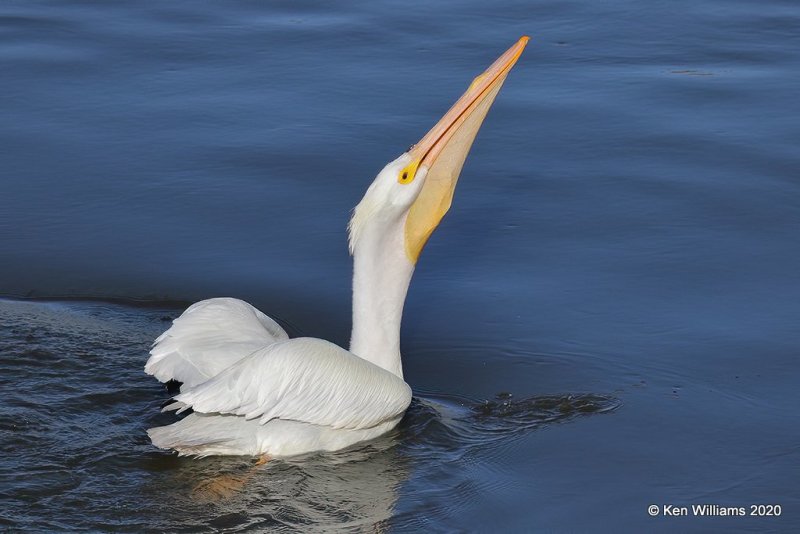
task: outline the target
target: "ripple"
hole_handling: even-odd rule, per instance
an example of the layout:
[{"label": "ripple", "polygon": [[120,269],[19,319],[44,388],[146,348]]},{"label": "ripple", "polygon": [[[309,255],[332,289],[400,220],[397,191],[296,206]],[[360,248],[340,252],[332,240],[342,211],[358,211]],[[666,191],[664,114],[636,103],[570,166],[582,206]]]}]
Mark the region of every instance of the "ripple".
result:
[{"label": "ripple", "polygon": [[531,431],[544,425],[567,421],[581,415],[608,413],[618,408],[622,402],[613,396],[590,394],[547,395],[516,400],[508,393],[500,393],[492,400],[477,400],[445,395],[428,396],[415,399],[400,427],[409,434],[409,444],[415,443],[434,444],[445,449],[456,449],[474,446],[491,445],[494,440],[506,439]]},{"label": "ripple", "polygon": [[[257,470],[247,458],[186,459],[152,449],[144,430],[165,417],[157,408],[170,393],[141,371],[149,343],[163,328],[165,314],[174,315],[175,310],[125,307],[104,303],[32,303],[0,300],[0,321],[11,328],[0,333],[1,400],[0,407],[0,449],[6,453],[0,472],[9,505],[2,520],[14,529],[92,530],[153,528],[172,531],[214,530],[317,530],[326,525],[341,531],[381,530],[388,527],[415,528],[419,514],[445,525],[453,514],[506,487],[509,478],[502,475],[498,447],[545,426],[565,423],[580,416],[612,412],[620,403],[612,397],[585,394],[518,398],[505,392],[490,400],[422,393],[415,398],[398,428],[375,440],[341,451],[270,462]],[[195,493],[198,486],[222,476],[233,490],[230,495],[210,501]]]}]

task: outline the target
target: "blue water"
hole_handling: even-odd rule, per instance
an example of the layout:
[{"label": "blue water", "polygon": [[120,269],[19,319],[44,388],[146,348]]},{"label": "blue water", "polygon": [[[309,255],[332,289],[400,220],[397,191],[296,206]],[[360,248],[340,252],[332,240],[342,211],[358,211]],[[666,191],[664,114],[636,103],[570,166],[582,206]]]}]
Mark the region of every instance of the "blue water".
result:
[{"label": "blue water", "polygon": [[[800,339],[800,177],[800,6],[793,1],[609,2],[362,2],[333,7],[321,2],[3,2],[0,15],[0,295],[40,300],[0,302],[0,526],[13,530],[258,529],[432,531],[797,531],[800,526],[800,424],[796,357]],[[426,248],[412,282],[403,324],[404,370],[418,400],[399,433],[359,451],[278,464],[249,480],[234,499],[200,506],[189,491],[203,477],[242,468],[244,460],[178,460],[149,446],[143,429],[164,421],[157,410],[168,394],[141,371],[149,344],[190,301],[213,296],[242,297],[277,319],[294,335],[314,335],[346,346],[350,328],[350,266],[345,229],[349,214],[378,170],[421,136],[484,67],[524,33],[533,39],[502,90],[467,160],[452,209]],[[782,505],[780,517],[648,517],[649,504]],[[535,401],[572,395],[592,395],[592,415],[558,418]],[[479,417],[483,400],[503,403],[507,392],[516,404],[512,419],[492,408],[488,423]],[[128,307],[116,299],[152,302],[149,307]]]}]

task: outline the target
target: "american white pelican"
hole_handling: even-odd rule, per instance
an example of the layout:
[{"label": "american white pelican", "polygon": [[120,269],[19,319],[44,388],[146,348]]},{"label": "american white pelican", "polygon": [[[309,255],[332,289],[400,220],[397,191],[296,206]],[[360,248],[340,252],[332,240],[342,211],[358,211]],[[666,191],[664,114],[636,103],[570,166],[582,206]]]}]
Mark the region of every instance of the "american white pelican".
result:
[{"label": "american white pelican", "polygon": [[249,455],[266,457],[286,457],[310,452],[337,450],[381,435],[397,425],[411,401],[412,391],[403,379],[400,348],[400,328],[402,312],[410,280],[422,248],[450,206],[456,183],[472,142],[507,75],[529,40],[523,36],[476,79],[442,119],[415,145],[381,170],[356,208],[349,224],[349,246],[354,259],[352,338],[349,352],[325,340],[310,338],[291,339],[277,323],[247,303],[233,298],[217,298],[199,302],[188,308],[154,344],[144,370],[163,382],[176,379],[184,384],[168,409],[193,409],[193,413],[173,424],[147,430],[155,446],[175,450],[182,455]]}]

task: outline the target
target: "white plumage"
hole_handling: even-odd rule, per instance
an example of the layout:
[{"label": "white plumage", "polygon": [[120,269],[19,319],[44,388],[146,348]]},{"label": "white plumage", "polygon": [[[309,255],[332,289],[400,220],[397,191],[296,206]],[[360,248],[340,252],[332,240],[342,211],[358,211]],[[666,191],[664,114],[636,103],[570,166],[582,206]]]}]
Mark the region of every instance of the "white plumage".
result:
[{"label": "white plumage", "polygon": [[403,380],[327,341],[311,338],[298,338],[274,343],[244,358],[213,378],[175,397],[176,401],[203,413],[215,413],[239,415],[249,419],[259,418],[261,425],[275,418],[299,421],[335,428],[355,429],[371,427],[403,413],[411,401],[411,389]]},{"label": "white plumage", "polygon": [[[402,379],[399,343],[400,317],[413,266],[405,257],[401,244],[388,247],[380,235],[401,235],[403,214],[415,196],[407,189],[405,204],[385,205],[380,215],[395,212],[388,218],[375,216],[363,222],[365,235],[372,236],[354,250],[354,280],[354,340],[350,352],[320,339],[302,338],[290,339],[277,323],[247,303],[233,298],[216,298],[194,304],[175,320],[172,327],[156,340],[144,370],[161,381],[177,380],[183,382],[181,392],[166,409],[184,410],[190,407],[196,412],[173,424],[148,430],[154,446],[192,455],[230,454],[290,456],[323,450],[337,450],[380,435],[396,426],[411,401],[411,389]],[[394,186],[397,174],[410,158],[406,154],[389,163],[375,181]],[[370,188],[362,203],[376,202],[375,194],[385,194],[386,187]]]},{"label": "white plumage", "polygon": [[182,382],[181,392],[166,409],[194,411],[174,424],[148,430],[153,445],[191,455],[266,455],[277,457],[340,449],[381,435],[395,427],[411,402],[411,389],[403,380],[400,346],[400,326],[405,298],[418,255],[448,209],[461,168],[479,127],[508,73],[529,40],[524,36],[469,86],[468,90],[419,143],[388,165],[376,177],[356,209],[349,226],[350,249],[354,259],[353,292],[353,324],[350,352],[323,340],[308,338],[289,339],[285,331],[273,320],[245,302],[230,298],[209,299],[190,306],[154,344],[144,370],[163,382],[174,380]]},{"label": "white plumage", "polygon": [[256,350],[274,342],[288,339],[286,332],[273,320],[252,306],[240,300],[231,298],[213,298],[193,304],[177,319],[169,329],[156,339],[150,352],[151,356],[145,367],[145,372],[154,376],[161,381],[178,380],[186,387],[192,387],[202,383]]},{"label": "white plumage", "polygon": [[[269,454],[273,456],[289,456],[319,450],[335,450],[384,433],[398,422],[411,400],[411,389],[403,380],[379,367],[327,341],[310,338],[275,341],[238,360],[215,376],[194,387],[183,386],[182,391],[167,408],[181,411],[191,407],[195,413],[172,425],[151,429],[148,433],[156,446],[175,449],[181,454]],[[226,305],[234,312],[250,306],[235,299],[214,299],[197,304],[213,306],[220,314]],[[190,315],[191,308],[175,322],[184,326],[201,325],[207,317]],[[190,361],[192,357],[183,355],[182,360]]]},{"label": "white plumage", "polygon": [[[144,370],[161,381],[177,380],[183,382],[180,393],[166,409],[184,410],[190,407],[196,412],[171,425],[147,431],[154,445],[191,455],[232,454],[291,456],[322,450],[336,450],[382,434],[396,426],[411,401],[411,389],[402,379],[399,342],[400,318],[413,267],[403,253],[401,236],[404,213],[415,198],[413,188],[401,192],[402,203],[385,204],[379,214],[361,222],[366,239],[354,249],[354,334],[350,352],[320,339],[302,338],[290,339],[277,323],[247,303],[233,298],[217,298],[196,303],[186,310],[154,344]],[[410,159],[406,153],[386,166],[374,181],[382,186],[370,188],[361,203],[381,203],[379,196],[391,193],[398,173]]]}]

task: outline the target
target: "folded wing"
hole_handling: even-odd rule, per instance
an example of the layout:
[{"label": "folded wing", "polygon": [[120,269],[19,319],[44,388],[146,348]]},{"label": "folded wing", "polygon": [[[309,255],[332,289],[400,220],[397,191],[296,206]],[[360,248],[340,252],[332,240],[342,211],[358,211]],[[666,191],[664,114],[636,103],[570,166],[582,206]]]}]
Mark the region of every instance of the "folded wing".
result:
[{"label": "folded wing", "polygon": [[336,428],[357,429],[369,428],[403,413],[411,402],[411,389],[401,378],[329,342],[312,338],[296,338],[267,346],[242,359],[213,378],[176,396],[176,406],[190,407],[201,413],[235,414],[250,419],[259,418],[262,424],[276,418],[303,422]]},{"label": "folded wing", "polygon": [[286,332],[273,320],[246,302],[231,298],[215,298],[196,303],[187,309],[154,343],[144,370],[162,382],[173,380],[183,382],[185,388],[200,384],[257,350],[273,343],[288,339]]}]

